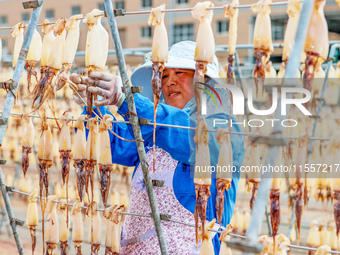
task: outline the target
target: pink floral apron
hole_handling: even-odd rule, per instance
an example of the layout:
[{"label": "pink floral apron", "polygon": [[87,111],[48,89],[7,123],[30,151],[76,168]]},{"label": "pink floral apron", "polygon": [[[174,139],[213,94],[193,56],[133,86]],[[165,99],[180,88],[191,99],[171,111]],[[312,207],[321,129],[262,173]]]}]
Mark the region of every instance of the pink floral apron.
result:
[{"label": "pink floral apron", "polygon": [[[165,180],[163,187],[154,187],[155,195],[158,207],[160,213],[172,215],[171,219],[191,224],[194,224],[194,215],[180,204],[175,196],[172,183],[174,174],[178,161],[174,160],[167,152],[160,148],[156,147],[155,160],[155,164],[156,172],[153,171],[153,152],[151,147],[146,155],[149,166],[151,178],[155,180]],[[126,255],[139,254],[161,254],[153,220],[152,218],[147,217],[127,216],[123,226],[121,248],[120,254]],[[163,233],[169,254],[174,254],[189,255],[197,253],[195,242],[195,228],[167,221],[162,221]],[[139,165],[132,180],[130,195],[130,204],[129,213],[151,214],[151,210],[147,194],[146,188],[143,182],[143,173],[140,165]]]}]

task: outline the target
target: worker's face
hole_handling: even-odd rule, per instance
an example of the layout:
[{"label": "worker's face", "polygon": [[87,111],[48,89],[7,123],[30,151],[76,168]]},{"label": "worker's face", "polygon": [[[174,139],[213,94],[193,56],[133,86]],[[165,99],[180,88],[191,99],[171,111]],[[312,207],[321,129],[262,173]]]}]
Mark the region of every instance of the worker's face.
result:
[{"label": "worker's face", "polygon": [[162,88],[165,100],[167,104],[177,108],[182,109],[189,101],[194,95],[193,91],[191,91],[191,80],[194,75],[194,70],[182,69],[170,68],[166,68],[163,72],[162,81]]}]

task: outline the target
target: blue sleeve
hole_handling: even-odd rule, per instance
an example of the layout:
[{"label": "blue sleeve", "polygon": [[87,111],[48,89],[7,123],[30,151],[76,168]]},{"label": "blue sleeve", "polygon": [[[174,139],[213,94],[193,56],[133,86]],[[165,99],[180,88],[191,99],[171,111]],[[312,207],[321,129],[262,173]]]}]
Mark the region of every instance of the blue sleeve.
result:
[{"label": "blue sleeve", "polygon": [[[113,123],[113,127],[111,132],[108,131],[110,135],[111,146],[112,158],[112,162],[118,164],[126,166],[136,166],[139,161],[137,147],[135,142],[125,141],[115,136],[112,132],[113,132],[123,138],[131,140],[135,140],[128,129],[129,124],[121,123]],[[116,119],[108,110],[104,105],[99,107],[101,115],[103,116],[106,114],[112,115],[115,121]],[[86,108],[85,108],[82,114],[86,114]],[[88,134],[88,129],[86,129],[86,137]],[[98,111],[96,108],[95,111],[98,115]],[[93,112],[92,117],[96,116]]]},{"label": "blue sleeve", "polygon": [[[156,145],[169,153],[173,159],[189,164],[190,156],[190,151],[189,130],[185,129],[156,126]],[[186,111],[170,106],[162,104],[159,104],[157,108],[157,114],[156,123],[176,125],[189,127],[190,121],[189,115]],[[154,118],[154,105],[150,100],[138,94],[135,93],[134,100],[138,118],[145,118],[153,122]],[[142,136],[146,145],[152,146],[153,142],[153,125],[140,125]],[[128,109],[126,99],[119,109],[118,113],[122,115],[126,121],[128,118]],[[132,125],[128,125],[131,135],[133,135]]]}]

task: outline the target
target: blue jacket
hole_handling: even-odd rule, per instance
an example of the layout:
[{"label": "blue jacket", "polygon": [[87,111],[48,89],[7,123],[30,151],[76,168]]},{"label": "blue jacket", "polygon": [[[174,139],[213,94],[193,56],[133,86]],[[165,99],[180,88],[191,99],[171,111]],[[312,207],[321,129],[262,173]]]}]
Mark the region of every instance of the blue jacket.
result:
[{"label": "blue jacket", "polygon": [[[190,172],[190,165],[194,166],[195,162],[196,145],[193,139],[195,131],[183,129],[156,126],[156,145],[169,153],[173,159],[179,161],[173,179],[173,186],[175,195],[179,202],[188,210],[194,214],[196,200],[195,191],[195,186],[193,180],[193,171]],[[243,161],[245,152],[244,145],[244,137],[241,135],[232,135],[233,161],[238,172],[233,173],[233,180],[230,189],[225,192],[225,206],[222,224],[224,227],[230,222],[235,206],[239,177],[239,168]],[[196,105],[193,98],[182,110],[165,104],[159,104],[157,110],[157,123],[196,127],[196,110],[192,107]],[[135,171],[139,164],[139,159],[137,149],[135,142],[124,141],[110,133],[112,156],[113,163],[129,166],[135,166]],[[150,100],[136,93],[134,99],[138,117],[154,120],[153,104]],[[215,207],[216,201],[216,178],[212,178],[212,183],[210,189],[211,194],[208,200],[207,211],[207,220],[210,221],[216,218],[216,211]],[[218,158],[220,146],[215,138],[216,133],[209,131],[209,145],[212,166],[216,166]],[[132,126],[128,124],[118,124],[114,123],[112,130],[121,137],[132,140],[134,139]],[[144,147],[153,147],[153,126],[141,125],[141,130],[144,141]],[[209,129],[213,129],[213,119],[229,119],[229,115],[222,113],[206,116],[206,121]],[[125,99],[118,112],[124,119],[128,121],[128,107]],[[219,235],[215,235],[213,242],[216,255],[219,253],[220,246]],[[110,114],[106,107],[100,107],[101,115]],[[233,124],[232,131],[237,132],[242,132],[241,127]],[[216,176],[214,172],[212,177]]]}]

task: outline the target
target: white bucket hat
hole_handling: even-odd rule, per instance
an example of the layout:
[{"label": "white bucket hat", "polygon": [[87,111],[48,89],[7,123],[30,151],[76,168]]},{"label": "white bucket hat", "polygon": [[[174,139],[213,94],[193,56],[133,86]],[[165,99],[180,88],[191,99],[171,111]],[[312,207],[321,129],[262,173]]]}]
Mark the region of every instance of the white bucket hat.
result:
[{"label": "white bucket hat", "polygon": [[[165,64],[165,68],[175,68],[188,69],[195,70],[195,64],[194,57],[195,53],[196,43],[192,41],[183,41],[173,45],[169,51],[168,60]],[[149,52],[146,56],[147,59],[145,64],[136,69],[131,76],[132,85],[137,86],[142,86],[143,90],[141,94],[146,97],[153,101],[153,92],[151,84],[152,74],[152,62],[150,61],[151,55]],[[219,64],[216,55],[214,57],[214,61],[212,64],[208,64],[207,69],[206,75],[212,79],[219,79]],[[162,93],[160,102],[164,103],[164,98]]]}]

